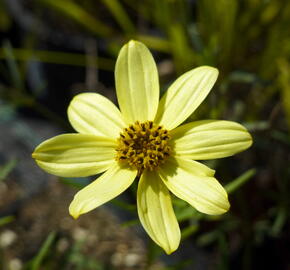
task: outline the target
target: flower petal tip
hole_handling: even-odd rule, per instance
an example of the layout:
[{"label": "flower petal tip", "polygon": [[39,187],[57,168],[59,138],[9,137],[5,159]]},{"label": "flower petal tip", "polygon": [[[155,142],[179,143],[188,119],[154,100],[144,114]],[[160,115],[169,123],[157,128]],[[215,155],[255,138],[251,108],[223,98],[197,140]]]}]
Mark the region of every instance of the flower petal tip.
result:
[{"label": "flower petal tip", "polygon": [[81,213],[75,212],[73,210],[69,209],[69,212],[70,214],[75,220],[79,218],[77,217],[79,217]]},{"label": "flower petal tip", "polygon": [[215,82],[217,79],[219,74],[219,70],[217,68],[210,66],[203,66],[195,68],[201,71],[207,71],[210,75],[211,73],[211,75]]},{"label": "flower petal tip", "polygon": [[253,143],[253,139],[252,135],[248,132],[249,138],[249,147],[251,147]]},{"label": "flower petal tip", "polygon": [[130,46],[137,46],[135,45],[140,44],[140,42],[132,39],[133,40],[130,40],[127,44]]},{"label": "flower petal tip", "polygon": [[197,69],[204,69],[211,70],[213,72],[217,73],[218,76],[219,72],[219,71],[216,67],[204,65],[204,66],[197,67]]},{"label": "flower petal tip", "polygon": [[216,209],[212,211],[205,213],[209,215],[217,216],[225,214],[229,211],[230,207],[229,203],[228,205],[220,208],[218,210]]},{"label": "flower petal tip", "polygon": [[228,212],[230,208],[230,204],[228,200],[227,203],[226,202],[223,208],[222,208],[220,213],[219,214],[219,215],[224,214]]},{"label": "flower petal tip", "polygon": [[76,220],[77,220],[79,216],[80,215],[70,215]]},{"label": "flower petal tip", "polygon": [[167,255],[171,255],[173,253],[177,250],[178,246],[177,247],[168,249],[164,249],[164,251],[165,251]]},{"label": "flower petal tip", "polygon": [[79,218],[78,217],[82,214],[80,210],[81,209],[77,209],[76,206],[73,205],[74,201],[73,200],[69,207],[69,213],[75,220]]}]

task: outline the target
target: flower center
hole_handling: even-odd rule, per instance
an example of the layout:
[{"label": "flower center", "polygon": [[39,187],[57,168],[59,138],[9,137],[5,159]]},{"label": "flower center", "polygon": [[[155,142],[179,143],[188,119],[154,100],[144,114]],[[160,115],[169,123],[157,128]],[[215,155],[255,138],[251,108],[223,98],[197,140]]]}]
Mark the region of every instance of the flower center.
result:
[{"label": "flower center", "polygon": [[141,123],[137,121],[132,125],[124,129],[119,138],[118,143],[116,159],[121,162],[126,162],[132,167],[138,170],[138,174],[140,175],[144,169],[155,170],[160,164],[164,163],[165,159],[169,157],[171,150],[168,144],[169,138],[170,140],[169,132],[161,126],[154,125],[153,121],[148,121]]}]

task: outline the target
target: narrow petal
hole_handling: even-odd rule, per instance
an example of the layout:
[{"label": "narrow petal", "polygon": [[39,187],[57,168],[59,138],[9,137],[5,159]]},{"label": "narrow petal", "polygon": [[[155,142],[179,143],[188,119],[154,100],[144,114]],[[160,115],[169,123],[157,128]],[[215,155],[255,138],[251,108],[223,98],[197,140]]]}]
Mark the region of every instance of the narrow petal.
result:
[{"label": "narrow petal", "polygon": [[64,177],[83,177],[100,173],[108,169],[114,161],[116,142],[110,139],[93,135],[85,134],[78,134],[65,134],[54,137],[43,142],[36,148],[32,156],[40,167],[49,173]]},{"label": "narrow petal", "polygon": [[160,170],[160,175],[163,181],[169,190],[175,195],[181,199],[186,201],[200,212],[212,215],[216,215],[225,213],[229,209],[230,205],[229,205],[227,193],[217,180],[213,177],[203,176],[197,175],[193,165],[192,169],[189,167],[180,167],[177,162],[175,162],[171,159],[166,162],[166,163]]},{"label": "narrow petal", "polygon": [[198,121],[186,124],[179,127],[172,131],[172,141],[174,144],[174,148],[176,152],[176,155],[198,160],[221,158],[233,155],[250,147],[252,143],[251,135],[248,132],[243,126],[237,123],[230,121],[206,120],[202,121]]},{"label": "narrow petal", "polygon": [[141,222],[144,228],[153,241],[155,242],[165,250],[167,254],[174,252],[178,247],[180,240],[180,229],[175,215],[173,209],[169,192],[156,172],[151,172],[147,171],[142,174],[138,187],[137,198],[138,214]]},{"label": "narrow petal", "polygon": [[184,74],[175,81],[170,87],[161,99],[156,117],[155,122],[161,125],[170,130],[176,127],[184,121],[190,116],[206,97],[210,91],[214,84],[216,80],[218,75],[218,71],[216,68],[205,66],[201,66],[190,71]]},{"label": "narrow petal", "polygon": [[68,108],[68,117],[71,124],[76,131],[80,133],[89,134],[93,134],[101,136],[105,136],[111,138],[115,138],[119,137],[120,132],[125,126],[121,114],[119,110],[110,100],[103,96],[99,94],[93,93],[83,93],[74,97],[70,104]]},{"label": "narrow petal", "polygon": [[120,167],[118,163],[114,161],[114,163],[106,172],[93,182],[81,190],[75,195],[73,200],[69,207],[69,212],[74,218],[78,218],[82,214],[86,213],[103,204],[114,198],[120,194],[128,188],[133,182],[137,174],[137,172],[124,167]]},{"label": "narrow petal", "polygon": [[157,110],[159,99],[159,84],[157,68],[154,60],[150,52],[145,45],[136,41],[131,41],[122,47],[117,60],[115,70],[115,76],[117,96],[120,108],[125,120],[130,124],[138,120],[139,121],[153,120]]},{"label": "narrow petal", "polygon": [[[216,171],[199,162],[183,157],[181,157],[175,156],[175,163],[177,163],[179,167],[183,168],[185,170],[189,170],[196,175],[204,176],[208,176],[210,177],[214,176],[215,172]],[[171,160],[173,161],[172,157]]]}]

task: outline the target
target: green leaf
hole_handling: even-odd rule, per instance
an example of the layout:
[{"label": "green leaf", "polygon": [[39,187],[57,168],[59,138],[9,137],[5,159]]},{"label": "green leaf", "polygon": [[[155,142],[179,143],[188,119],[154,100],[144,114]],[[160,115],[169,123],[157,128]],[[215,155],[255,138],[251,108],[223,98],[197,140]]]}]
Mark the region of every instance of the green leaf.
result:
[{"label": "green leaf", "polygon": [[287,210],[285,207],[280,207],[273,223],[273,225],[270,232],[272,236],[277,237],[281,232],[287,220],[288,211]]},{"label": "green leaf", "polygon": [[279,72],[278,82],[280,86],[282,98],[281,98],[284,111],[285,111],[286,118],[288,126],[289,131],[290,129],[290,64],[284,59],[280,59],[279,64],[280,74]]},{"label": "green leaf", "polygon": [[91,15],[79,5],[71,1],[65,0],[60,1],[50,0],[42,0],[38,2],[48,5],[47,6],[56,10],[63,14],[72,19],[92,32],[98,35],[106,37],[110,36],[112,32],[112,29],[98,20],[93,16]]},{"label": "green leaf", "polygon": [[136,204],[133,204],[127,203],[119,199],[116,199],[116,198],[112,200],[111,199],[110,203],[124,210],[130,211],[135,213],[137,209],[137,208]]},{"label": "green leaf", "polygon": [[90,178],[64,178],[60,177],[59,179],[62,183],[66,185],[71,186],[78,189],[84,188],[86,186],[91,182],[89,179]]},{"label": "green leaf", "polygon": [[16,159],[12,160],[5,164],[4,166],[0,167],[0,182],[4,180],[5,180],[9,173],[13,170],[17,163]]},{"label": "green leaf", "polygon": [[[60,64],[79,66],[85,66],[88,64],[86,60],[86,55],[78,53],[71,53],[56,51],[37,50],[33,50],[18,48],[17,49],[13,48],[12,51],[13,55],[16,60],[25,61],[31,60],[43,62],[47,63]],[[91,60],[93,65],[99,69],[112,71],[114,69],[115,61],[108,58],[99,57]],[[0,59],[6,58],[5,50],[0,48]]]},{"label": "green leaf", "polygon": [[196,241],[197,245],[204,246],[208,245],[212,243],[217,240],[217,239],[219,235],[219,231],[217,230],[212,230],[214,231],[207,232],[198,237],[198,239]]},{"label": "green leaf", "polygon": [[123,227],[129,227],[134,226],[140,224],[140,220],[138,219],[132,219],[134,220],[130,220],[126,222],[124,222],[120,225]]},{"label": "green leaf", "polygon": [[13,48],[10,43],[10,42],[6,40],[3,45],[3,49],[2,50],[3,54],[3,58],[7,59],[6,60],[10,76],[11,76],[12,84],[16,90],[16,91],[21,92],[24,88],[24,86],[21,73],[17,64],[15,56],[13,52]]},{"label": "green leaf", "polygon": [[157,50],[161,52],[170,53],[171,48],[171,44],[168,40],[158,37],[137,33],[136,38],[136,39],[140,41],[146,45],[151,49],[153,49]]},{"label": "green leaf", "polygon": [[31,266],[30,270],[36,270],[40,269],[41,264],[46,255],[50,252],[50,249],[55,239],[56,235],[56,233],[55,232],[51,232],[48,236],[40,249],[38,253],[34,258],[31,263]]},{"label": "green leaf", "polygon": [[102,0],[102,1],[107,7],[113,15],[115,19],[122,28],[127,34],[133,33],[135,32],[135,28],[129,17],[127,13],[118,0]]},{"label": "green leaf", "polygon": [[10,216],[1,217],[0,220],[0,227],[10,223],[15,220],[15,217],[10,215]]},{"label": "green leaf", "polygon": [[225,186],[226,191],[230,194],[231,193],[235,191],[243,185],[253,177],[256,173],[256,168],[255,170],[254,168],[247,171],[231,182]]},{"label": "green leaf", "polygon": [[198,224],[195,224],[191,225],[185,228],[181,231],[181,239],[183,240],[189,237],[193,234],[198,231],[199,227],[199,225]]},{"label": "green leaf", "polygon": [[190,219],[197,216],[198,214],[197,210],[192,207],[193,206],[188,205],[182,209],[178,209],[175,211],[176,213],[177,220],[180,222]]}]

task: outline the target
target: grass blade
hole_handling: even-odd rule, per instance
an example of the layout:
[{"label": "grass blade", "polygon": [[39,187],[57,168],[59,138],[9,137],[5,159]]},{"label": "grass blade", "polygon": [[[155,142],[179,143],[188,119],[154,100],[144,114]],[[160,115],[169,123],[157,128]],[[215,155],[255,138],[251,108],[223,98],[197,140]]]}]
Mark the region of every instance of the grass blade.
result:
[{"label": "grass blade", "polygon": [[15,217],[10,215],[9,216],[1,217],[0,220],[0,227],[10,223],[15,220]]},{"label": "grass blade", "polygon": [[[13,48],[13,53],[16,60],[24,61],[31,60],[39,61],[49,63],[60,64],[80,66],[87,66],[86,57],[84,54],[75,53],[71,53],[55,51],[38,50],[20,49],[22,48],[17,49]],[[115,61],[111,59],[99,57],[95,59],[95,63],[96,67],[103,70],[107,70],[111,71],[114,69]],[[0,47],[0,59],[5,57],[4,51]]]},{"label": "grass blade", "polygon": [[40,269],[41,264],[45,256],[47,255],[52,244],[53,243],[56,236],[56,234],[55,232],[51,232],[46,239],[39,251],[35,258],[32,261],[30,270],[36,270]]},{"label": "grass blade", "polygon": [[110,36],[112,32],[112,29],[107,26],[99,21],[80,6],[75,3],[71,1],[65,0],[61,1],[49,0],[41,0],[40,2],[56,10],[77,22],[79,24],[83,26],[92,32],[96,34],[101,36],[106,37]]},{"label": "grass blade", "polygon": [[12,160],[10,161],[2,167],[0,167],[0,182],[4,180],[13,169],[16,166],[17,162],[16,160]]},{"label": "grass blade", "polygon": [[231,182],[225,186],[226,191],[230,194],[231,193],[238,189],[240,187],[253,177],[256,173],[256,168],[255,170],[254,168],[247,171]]},{"label": "grass blade", "polygon": [[135,32],[135,28],[129,17],[118,0],[102,0],[102,1],[107,7],[113,15],[115,19],[124,31],[124,32],[128,34],[133,33]]}]

